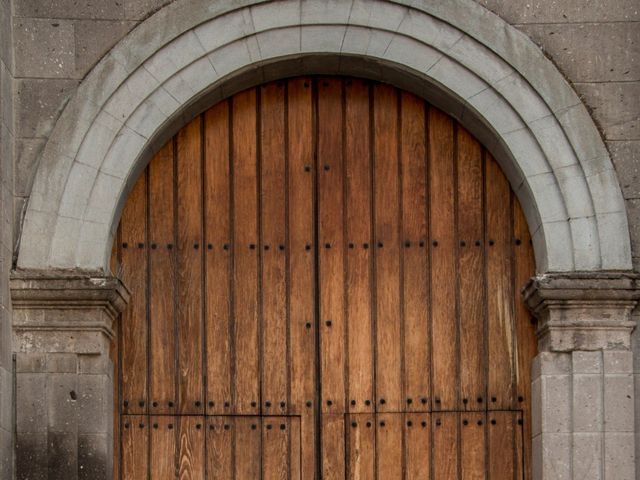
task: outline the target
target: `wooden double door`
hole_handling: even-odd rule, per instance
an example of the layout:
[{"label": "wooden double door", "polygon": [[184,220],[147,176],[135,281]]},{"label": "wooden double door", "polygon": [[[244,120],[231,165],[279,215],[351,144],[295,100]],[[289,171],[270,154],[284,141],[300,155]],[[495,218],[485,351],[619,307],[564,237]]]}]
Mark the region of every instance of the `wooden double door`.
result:
[{"label": "wooden double door", "polygon": [[136,183],[125,206],[114,247],[112,267],[133,293],[121,320],[115,357],[118,366],[116,477],[126,480],[155,479],[510,479],[530,477],[530,363],[535,353],[535,332],[518,290],[534,272],[531,242],[523,214],[509,184],[491,155],[455,120],[415,96],[388,85],[353,78],[305,77],[270,83],[235,94],[191,121],[157,153]]}]

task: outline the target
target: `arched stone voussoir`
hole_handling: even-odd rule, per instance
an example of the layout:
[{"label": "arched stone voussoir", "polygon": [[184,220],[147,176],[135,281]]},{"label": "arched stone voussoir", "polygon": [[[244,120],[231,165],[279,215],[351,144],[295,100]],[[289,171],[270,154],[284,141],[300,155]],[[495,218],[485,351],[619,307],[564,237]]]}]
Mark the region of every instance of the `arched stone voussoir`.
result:
[{"label": "arched stone voussoir", "polygon": [[389,0],[358,0],[328,2],[320,0],[238,1],[178,0],[153,15],[127,36],[93,69],[63,112],[43,152],[23,226],[18,262],[19,268],[61,268],[106,269],[115,226],[128,191],[155,149],[195,114],[241,88],[279,77],[308,73],[342,73],[386,81],[418,94],[453,115],[488,147],[503,168],[523,206],[534,241],[538,272],[631,269],[629,237],[622,197],[610,159],[587,111],[557,70],[525,36],[471,0],[440,2]]}]

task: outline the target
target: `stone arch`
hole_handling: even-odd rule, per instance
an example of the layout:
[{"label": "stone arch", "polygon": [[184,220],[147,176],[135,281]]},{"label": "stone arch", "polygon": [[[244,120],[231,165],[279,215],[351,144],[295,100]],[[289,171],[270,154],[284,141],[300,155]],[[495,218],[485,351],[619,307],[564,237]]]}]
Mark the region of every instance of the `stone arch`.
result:
[{"label": "stone arch", "polygon": [[507,175],[524,208],[534,241],[538,273],[631,269],[629,234],[623,199],[612,163],[594,124],[580,100],[555,67],[528,38],[473,1],[428,2],[424,0],[286,0],[267,2],[256,0],[177,0],[142,23],[105,56],[81,85],[59,119],[46,145],[39,165],[25,217],[18,260],[18,268],[106,270],[113,236],[128,190],[156,148],[189,119],[215,101],[248,86],[296,73],[334,73],[362,76],[391,83],[417,93],[454,116],[492,151]]}]

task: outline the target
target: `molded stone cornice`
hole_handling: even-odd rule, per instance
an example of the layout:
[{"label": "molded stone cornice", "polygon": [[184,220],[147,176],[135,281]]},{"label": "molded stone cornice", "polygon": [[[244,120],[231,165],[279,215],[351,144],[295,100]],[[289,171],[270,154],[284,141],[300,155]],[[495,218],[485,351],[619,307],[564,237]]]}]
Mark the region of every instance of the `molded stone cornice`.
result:
[{"label": "molded stone cornice", "polygon": [[524,300],[538,320],[538,328],[537,332],[540,351],[550,351],[563,352],[577,350],[630,350],[630,336],[636,324],[631,318],[631,313],[640,298],[640,276],[634,273],[622,272],[577,272],[540,275],[532,278],[523,289]]}]

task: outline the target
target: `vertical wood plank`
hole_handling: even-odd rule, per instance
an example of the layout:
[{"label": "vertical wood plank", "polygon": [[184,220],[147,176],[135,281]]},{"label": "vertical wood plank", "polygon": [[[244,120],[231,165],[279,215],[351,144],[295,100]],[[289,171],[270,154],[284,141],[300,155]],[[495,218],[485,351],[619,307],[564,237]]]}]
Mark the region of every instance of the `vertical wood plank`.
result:
[{"label": "vertical wood plank", "polygon": [[430,478],[430,471],[431,449],[430,439],[431,433],[431,415],[426,413],[407,413],[405,416],[405,446],[406,480],[421,480]]},{"label": "vertical wood plank", "polygon": [[340,414],[332,414],[326,413],[321,416],[322,456],[322,480],[343,480],[345,477],[345,455],[344,448],[345,434],[344,415]]},{"label": "vertical wood plank", "polygon": [[201,252],[202,236],[202,199],[201,118],[197,117],[179,132],[176,138],[177,160],[177,310],[178,333],[179,411],[184,414],[202,413],[203,387],[203,348],[202,343],[203,333],[202,299],[202,256]]},{"label": "vertical wood plank", "polygon": [[287,413],[288,393],[288,375],[289,357],[287,337],[288,333],[286,257],[286,207],[285,120],[285,90],[283,82],[273,82],[261,87],[260,106],[261,182],[261,191],[262,269],[261,294],[262,328],[262,349],[261,389],[264,405],[271,404],[264,410],[270,414]]},{"label": "vertical wood plank", "polygon": [[144,479],[148,478],[149,470],[149,457],[148,453],[149,443],[149,428],[147,422],[148,417],[141,415],[125,415],[122,420],[122,476],[123,480],[131,480]]},{"label": "vertical wood plank", "polygon": [[456,310],[456,252],[454,200],[454,151],[453,124],[451,118],[437,109],[429,108],[429,168],[430,186],[431,260],[431,283],[432,353],[432,384],[435,410],[455,410],[458,406],[458,384],[457,380],[458,360]]},{"label": "vertical wood plank", "polygon": [[318,120],[317,145],[318,167],[317,165],[319,216],[318,220],[319,256],[319,291],[321,368],[322,408],[323,412],[344,412],[344,399],[345,391],[344,372],[345,358],[344,285],[343,216],[344,212],[343,195],[343,161],[342,138],[343,133],[342,90],[342,83],[340,79],[319,79],[318,84],[318,103],[317,110]]},{"label": "vertical wood plank", "polygon": [[204,417],[198,416],[181,416],[179,419],[179,441],[178,464],[178,480],[204,480],[205,476],[205,448]]},{"label": "vertical wood plank", "polygon": [[231,267],[232,254],[230,186],[229,129],[229,102],[225,100],[206,112],[204,118],[205,125],[204,134],[204,204],[205,214],[204,231],[206,243],[205,270],[207,290],[205,299],[206,311],[206,353],[207,365],[206,378],[207,392],[206,397],[208,414],[221,414],[225,412],[225,403],[230,405],[231,399]]},{"label": "vertical wood plank", "polygon": [[487,238],[486,253],[488,340],[488,364],[492,366],[488,370],[488,400],[490,409],[508,409],[513,407],[513,394],[515,379],[514,363],[515,361],[513,304],[514,300],[511,264],[511,243],[512,239],[511,208],[510,202],[511,198],[510,187],[504,175],[493,158],[487,153],[485,165],[486,190],[486,234]]},{"label": "vertical wood plank", "polygon": [[347,414],[345,427],[347,436],[346,440],[347,462],[347,474],[346,478],[349,480],[374,480],[375,476],[375,458],[376,454],[375,441],[376,424],[375,414]]},{"label": "vertical wood plank", "polygon": [[232,98],[233,118],[233,146],[234,260],[234,289],[235,329],[234,333],[235,357],[234,412],[238,414],[258,413],[260,406],[260,383],[258,333],[258,258],[259,238],[258,225],[257,168],[256,91],[252,88],[237,95]]},{"label": "vertical wood plank", "polygon": [[176,441],[177,423],[178,417],[168,416],[152,416],[150,419],[151,428],[150,433],[150,457],[152,461],[150,476],[150,480],[172,480],[176,478],[177,443]]},{"label": "vertical wood plank", "polygon": [[531,479],[531,363],[537,352],[537,344],[535,332],[535,323],[522,298],[521,290],[528,280],[535,272],[535,263],[528,226],[519,202],[514,198],[513,202],[514,210],[514,237],[515,241],[514,264],[514,290],[516,308],[515,312],[517,360],[516,378],[517,398],[518,408],[523,409],[523,419],[522,432],[526,447],[522,449],[525,478]]},{"label": "vertical wood plank", "polygon": [[458,424],[459,414],[450,412],[444,413],[433,413],[432,416],[433,472],[433,479],[441,479],[454,480],[459,478],[458,473]]},{"label": "vertical wood plank", "polygon": [[375,85],[373,91],[374,167],[374,190],[375,267],[376,297],[376,381],[377,411],[399,411],[402,395],[402,379],[401,334],[402,328],[400,264],[399,231],[400,208],[399,199],[400,185],[398,159],[398,99],[396,89],[385,85]]},{"label": "vertical wood plank", "polygon": [[460,341],[460,394],[462,398],[461,410],[484,410],[486,403],[477,401],[486,397],[485,357],[484,353],[485,337],[484,281],[483,228],[483,187],[482,154],[481,146],[464,128],[457,127],[457,190],[458,254]]},{"label": "vertical wood plank", "polygon": [[124,209],[121,221],[121,247],[122,269],[121,278],[131,291],[131,298],[122,316],[122,346],[121,356],[123,413],[147,413],[148,350],[147,297],[147,271],[146,250],[147,242],[146,227],[147,205],[147,183],[146,174],[143,174],[135,184]]},{"label": "vertical wood plank", "polygon": [[261,423],[261,417],[243,416],[233,418],[233,427],[235,438],[235,480],[252,479],[256,479],[260,478],[261,472],[261,458],[262,454],[261,435],[262,424],[266,422],[266,420]]},{"label": "vertical wood plank", "polygon": [[290,413],[303,415],[300,423],[302,443],[301,475],[305,480],[314,478],[316,470],[315,440],[316,430],[315,414],[316,404],[316,354],[315,283],[314,234],[315,222],[314,202],[313,133],[312,83],[310,78],[299,78],[288,81],[287,131],[288,135],[288,193],[289,215],[288,244],[290,288],[289,299],[291,350],[292,354],[290,375],[291,386]]},{"label": "vertical wood plank", "polygon": [[289,478],[290,474],[290,447],[289,438],[291,427],[288,417],[270,417],[263,418],[262,433],[262,474],[261,478],[264,480],[284,480]]},{"label": "vertical wood plank", "polygon": [[170,245],[175,244],[174,231],[174,161],[173,142],[169,141],[160,151],[148,166],[149,190],[149,241],[151,250],[149,256],[149,283],[150,373],[150,412],[155,413],[174,413],[177,395],[175,382],[176,372],[175,356],[176,350],[174,301],[175,290],[174,251]]},{"label": "vertical wood plank", "polygon": [[514,425],[514,413],[506,411],[494,411],[487,414],[489,423],[487,427],[489,430],[488,442],[489,456],[489,478],[492,480],[513,480],[515,469],[515,459],[516,453],[515,448]]},{"label": "vertical wood plank", "polygon": [[369,86],[364,80],[347,80],[345,87],[345,165],[346,196],[345,201],[347,251],[346,256],[346,264],[347,274],[345,287],[348,340],[347,372],[348,408],[350,412],[360,412],[373,411],[374,407],[371,403],[374,399],[373,384],[374,373],[372,308],[371,247],[371,181],[369,115]]},{"label": "vertical wood plank", "polygon": [[376,440],[376,450],[377,480],[399,479],[403,479],[403,432],[404,428],[403,423],[403,415],[396,413],[382,413],[377,415]]},{"label": "vertical wood plank", "polygon": [[[301,419],[298,415],[295,417],[289,417],[290,428],[289,433],[290,456],[289,479],[292,480],[303,480],[302,473],[302,442]],[[312,448],[310,444],[307,448]]]},{"label": "vertical wood plank", "polygon": [[425,106],[423,100],[413,95],[402,92],[401,97],[401,128],[402,218],[403,235],[400,240],[403,244],[403,272],[404,362],[404,388],[405,392],[404,407],[407,411],[427,411],[430,394],[430,380],[428,286],[429,280],[428,249],[426,243],[428,237],[427,226],[427,192]]},{"label": "vertical wood plank", "polygon": [[207,475],[208,480],[228,480],[234,478],[234,470],[233,453],[234,445],[233,430],[230,428],[229,417],[218,416],[208,418],[206,445]]},{"label": "vertical wood plank", "polygon": [[460,439],[461,445],[461,470],[462,480],[482,480],[486,478],[486,444],[485,440],[486,428],[486,414],[483,412],[461,413]]}]

